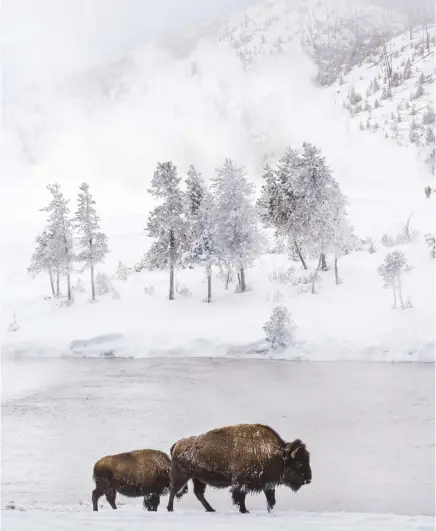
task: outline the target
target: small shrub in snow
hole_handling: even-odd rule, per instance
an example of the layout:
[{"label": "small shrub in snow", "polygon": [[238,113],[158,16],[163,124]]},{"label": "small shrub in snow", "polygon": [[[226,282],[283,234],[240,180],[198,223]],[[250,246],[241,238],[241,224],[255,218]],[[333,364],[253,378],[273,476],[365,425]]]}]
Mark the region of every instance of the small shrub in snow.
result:
[{"label": "small shrub in snow", "polygon": [[144,289],[144,293],[147,295],[153,296],[155,294],[155,290],[154,286],[145,286]]},{"label": "small shrub in snow", "polygon": [[407,220],[400,233],[396,239],[397,244],[406,244],[415,242],[418,238],[419,232],[411,228],[411,223],[412,213]]},{"label": "small shrub in snow", "polygon": [[96,287],[96,291],[98,295],[103,295],[107,293],[112,292],[111,291],[113,287],[111,282],[107,274],[103,273],[98,273],[96,276],[96,282],[95,280]]},{"label": "small shrub in snow", "polygon": [[176,292],[180,295],[186,297],[190,297],[192,294],[189,289],[185,286],[184,285],[180,286],[178,282],[176,280]]},{"label": "small shrub in snow", "polygon": [[120,260],[115,274],[116,279],[124,281],[126,281],[128,277],[131,273],[131,269],[124,264]]},{"label": "small shrub in snow", "polygon": [[17,322],[15,313],[14,312],[13,318],[11,322],[8,327],[8,331],[11,332],[15,332],[20,330],[20,327]]},{"label": "small shrub in snow", "polygon": [[241,284],[242,283],[238,283],[235,289],[235,293],[239,293],[248,292],[252,290],[252,288],[250,285],[246,284],[244,290],[243,288]]},{"label": "small shrub in snow", "polygon": [[407,271],[407,260],[404,254],[400,251],[394,251],[387,254],[383,263],[377,270],[378,273],[383,279],[385,287],[391,285],[393,289],[393,296],[394,300],[393,304],[393,308],[396,308],[397,301],[396,297],[397,291],[399,296],[401,306],[404,310],[405,306],[402,297],[402,292],[401,277],[403,272]]},{"label": "small shrub in snow", "polygon": [[396,245],[396,241],[392,237],[387,234],[383,234],[380,241],[383,246],[386,247],[392,247]]},{"label": "small shrub in snow", "polygon": [[289,267],[286,269],[280,267],[276,269],[275,265],[273,270],[269,275],[269,277],[270,281],[274,281],[283,284],[287,284],[291,282],[294,274],[295,270],[293,267]]},{"label": "small shrub in snow", "polygon": [[275,351],[278,350],[284,350],[292,343],[292,335],[294,327],[292,322],[290,314],[285,305],[280,305],[275,307],[270,318],[263,327],[266,335],[266,340],[270,345],[270,349]]},{"label": "small shrub in snow", "polygon": [[81,293],[85,292],[85,289],[84,284],[81,278],[80,277],[74,285],[73,284],[72,290],[76,292]]},{"label": "small shrub in snow", "polygon": [[429,251],[430,257],[434,259],[436,256],[436,239],[434,235],[432,234],[426,234],[425,237],[425,241],[429,248]]}]

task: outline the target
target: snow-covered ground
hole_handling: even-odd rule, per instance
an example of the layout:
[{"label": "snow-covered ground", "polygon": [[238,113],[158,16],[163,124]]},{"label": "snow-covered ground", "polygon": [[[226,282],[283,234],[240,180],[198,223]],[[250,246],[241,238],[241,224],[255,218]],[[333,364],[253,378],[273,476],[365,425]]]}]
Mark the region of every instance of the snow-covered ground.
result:
[{"label": "snow-covered ground", "polygon": [[[166,451],[178,438],[223,425],[239,422],[261,422],[270,424],[286,438],[301,437],[311,451],[313,483],[296,494],[285,488],[278,489],[276,512],[267,515],[263,496],[250,496],[246,504],[253,514],[246,519],[255,527],[301,525],[301,529],[392,529],[426,529],[430,521],[413,515],[433,516],[434,512],[434,373],[432,365],[321,363],[317,364],[259,360],[190,359],[114,360],[38,360],[40,368],[48,374],[57,375],[56,380],[42,382],[39,389],[22,386],[21,394],[2,392],[2,509],[13,505],[17,511],[2,514],[11,529],[27,529],[29,525],[52,525],[58,530],[98,524],[116,529],[124,523],[134,529],[151,516],[140,510],[141,500],[119,497],[120,513],[115,515],[103,499],[101,513],[91,515],[92,465],[102,455],[143,447],[159,448]],[[174,515],[159,515],[155,525],[185,528],[189,521],[202,526],[212,522],[239,526],[243,516],[237,513],[227,492],[208,489],[208,496],[217,513],[208,520],[192,491],[177,504]],[[5,378],[29,380],[34,373],[34,360],[17,360],[2,367]],[[167,498],[163,498],[160,511],[164,511]]]}]

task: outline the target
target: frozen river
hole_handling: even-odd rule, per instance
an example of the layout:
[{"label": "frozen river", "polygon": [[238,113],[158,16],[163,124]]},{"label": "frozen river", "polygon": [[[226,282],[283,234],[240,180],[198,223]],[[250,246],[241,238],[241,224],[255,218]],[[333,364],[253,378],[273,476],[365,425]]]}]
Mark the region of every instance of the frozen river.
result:
[{"label": "frozen river", "polygon": [[[157,448],[168,451],[175,439],[239,421],[268,423],[286,439],[303,438],[312,454],[313,483],[295,494],[283,487],[278,489],[276,510],[283,511],[389,513],[412,515],[434,515],[434,391],[434,364],[318,363],[242,360],[195,359],[154,359],[132,360],[100,359],[51,360],[10,361],[2,366],[2,504],[12,501],[25,509],[55,507],[90,511],[93,463],[101,456],[137,448]],[[226,492],[209,490],[207,495],[217,511],[235,511]],[[204,511],[191,492],[175,508],[176,512],[184,509]],[[265,511],[265,499],[260,495],[247,498],[248,509]],[[119,501],[137,506],[142,502],[119,497]]]}]

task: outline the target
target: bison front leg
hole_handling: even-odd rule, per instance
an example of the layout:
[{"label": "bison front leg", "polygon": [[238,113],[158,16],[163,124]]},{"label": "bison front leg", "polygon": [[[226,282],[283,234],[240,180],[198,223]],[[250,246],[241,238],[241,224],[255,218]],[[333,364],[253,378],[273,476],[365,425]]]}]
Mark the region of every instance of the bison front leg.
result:
[{"label": "bison front leg", "polygon": [[267,507],[268,513],[272,511],[276,503],[275,494],[275,489],[265,488],[264,491],[267,502]]},{"label": "bison front leg", "polygon": [[238,506],[241,513],[249,513],[249,512],[246,507],[245,502],[246,496],[246,492],[244,491],[239,487],[235,487],[231,490],[232,494],[232,498],[233,504],[237,505]]},{"label": "bison front leg", "polygon": [[207,512],[215,512],[215,511],[207,501],[205,498],[204,494],[206,489],[206,484],[196,479],[193,479],[193,481],[194,493]]}]

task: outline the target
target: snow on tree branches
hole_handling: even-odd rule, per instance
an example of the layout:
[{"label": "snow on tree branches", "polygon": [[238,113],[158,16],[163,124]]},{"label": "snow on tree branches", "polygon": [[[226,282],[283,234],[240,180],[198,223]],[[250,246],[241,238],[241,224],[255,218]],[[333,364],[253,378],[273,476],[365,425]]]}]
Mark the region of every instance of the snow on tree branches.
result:
[{"label": "snow on tree branches", "polygon": [[346,200],[318,148],[311,144],[305,142],[301,153],[289,147],[274,169],[266,165],[264,176],[265,181],[258,204],[262,219],[268,226],[275,227],[277,232],[287,236],[300,259],[304,268],[308,269],[302,250],[303,245],[314,254],[323,255],[336,249],[340,240],[345,239],[343,219],[346,214],[345,207]]},{"label": "snow on tree branches", "polygon": [[53,274],[56,267],[56,258],[54,252],[53,239],[53,235],[44,230],[42,234],[36,237],[35,241],[37,245],[32,255],[31,262],[27,270],[30,275],[35,276],[42,272],[48,272],[52,294],[52,298],[59,297],[59,273],[57,276],[57,285],[55,291],[54,279]]},{"label": "snow on tree branches", "polygon": [[219,264],[219,247],[217,241],[217,227],[216,208],[212,194],[208,190],[203,190],[201,200],[193,217],[193,223],[191,231],[193,240],[189,253],[189,263],[200,264],[205,265],[208,287],[206,302],[210,303],[212,299],[212,266]]},{"label": "snow on tree branches", "polygon": [[397,301],[396,296],[397,290],[399,296],[402,309],[406,308],[405,307],[402,296],[402,292],[401,277],[403,272],[407,270],[407,260],[404,254],[400,251],[394,251],[388,253],[385,258],[384,263],[378,267],[377,272],[383,279],[385,287],[391,285],[393,289],[393,308],[396,308]]},{"label": "snow on tree branches", "polygon": [[147,262],[149,269],[170,270],[169,300],[174,300],[174,272],[187,246],[187,224],[184,214],[183,195],[180,189],[180,178],[177,174],[177,168],[170,161],[158,164],[153,176],[149,193],[155,198],[164,201],[150,213],[147,225],[148,236],[156,239],[147,254]]},{"label": "snow on tree branches", "polygon": [[83,183],[80,187],[81,193],[78,194],[78,209],[75,215],[74,224],[80,235],[79,240],[79,244],[80,252],[76,255],[76,260],[82,263],[84,268],[90,268],[92,294],[91,299],[95,302],[95,291],[94,268],[97,263],[103,262],[105,257],[108,252],[107,237],[104,233],[100,231],[100,220],[96,212],[95,205],[95,201],[89,191],[89,184]]},{"label": "snow on tree branches", "polygon": [[56,270],[58,276],[60,272],[65,274],[67,278],[67,292],[68,302],[72,303],[71,282],[70,278],[71,270],[71,264],[73,260],[73,248],[72,225],[68,215],[70,211],[68,206],[69,200],[65,199],[58,183],[46,186],[52,195],[52,199],[47,207],[41,210],[49,213],[46,233],[50,235],[50,254],[53,265]]},{"label": "snow on tree branches", "polygon": [[232,160],[226,159],[224,165],[216,170],[216,174],[212,181],[212,189],[215,195],[216,203],[216,222],[217,244],[221,260],[228,267],[235,266],[240,273],[240,291],[246,291],[245,270],[259,254],[262,240],[258,227],[256,214],[253,204],[254,185],[248,182],[243,168],[238,168]]},{"label": "snow on tree branches", "polygon": [[292,343],[292,334],[294,326],[291,320],[291,315],[284,304],[275,307],[270,318],[263,327],[266,335],[266,340],[270,345],[271,350],[284,350]]}]

